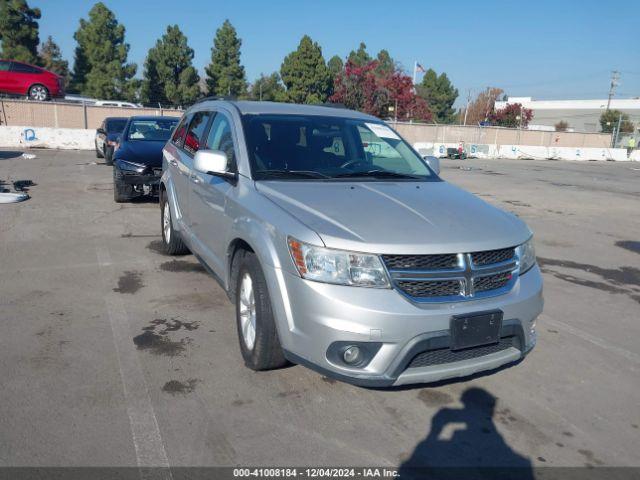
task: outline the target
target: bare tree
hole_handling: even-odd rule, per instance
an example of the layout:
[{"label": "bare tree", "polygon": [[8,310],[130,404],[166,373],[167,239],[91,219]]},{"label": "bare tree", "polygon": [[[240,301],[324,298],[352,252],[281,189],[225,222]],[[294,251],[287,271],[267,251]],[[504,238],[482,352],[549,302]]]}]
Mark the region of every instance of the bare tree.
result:
[{"label": "bare tree", "polygon": [[[469,104],[467,115],[467,125],[476,125],[479,123],[487,120],[489,116],[494,110],[496,100],[503,94],[503,90],[496,87],[487,87],[484,91],[480,92],[474,101]],[[460,115],[464,116],[464,110],[462,110]]]}]

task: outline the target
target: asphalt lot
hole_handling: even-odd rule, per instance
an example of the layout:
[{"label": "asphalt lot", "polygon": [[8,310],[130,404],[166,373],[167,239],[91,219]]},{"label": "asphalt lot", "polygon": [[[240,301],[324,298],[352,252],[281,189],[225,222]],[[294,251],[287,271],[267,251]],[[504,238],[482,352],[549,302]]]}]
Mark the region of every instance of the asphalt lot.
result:
[{"label": "asphalt lot", "polygon": [[534,466],[640,466],[640,165],[636,163],[477,160],[443,161],[443,177],[522,217],[536,233],[538,255],[545,277],[545,311],[538,321],[539,345],[524,362],[493,374],[438,385],[386,390],[365,389],[330,380],[300,366],[256,374],[244,367],[237,343],[233,308],[217,284],[190,255],[173,259],[160,254],[160,217],[157,202],[142,202],[120,205],[113,203],[111,172],[92,152],[36,151],[37,159],[20,159],[20,152],[0,151],[0,180],[32,179],[29,201],[0,207],[0,374],[3,381],[0,408],[0,466],[271,465],[400,465],[409,459],[421,464],[427,457],[459,465],[530,464]]}]

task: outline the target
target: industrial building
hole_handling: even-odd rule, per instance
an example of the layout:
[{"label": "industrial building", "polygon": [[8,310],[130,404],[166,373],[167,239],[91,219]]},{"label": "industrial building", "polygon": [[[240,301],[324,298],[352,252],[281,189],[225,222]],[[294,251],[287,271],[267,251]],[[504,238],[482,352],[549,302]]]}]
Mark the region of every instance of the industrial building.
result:
[{"label": "industrial building", "polygon": [[[607,109],[607,99],[583,100],[535,100],[531,97],[508,97],[507,101],[498,101],[494,104],[496,109],[502,109],[508,104],[520,103],[523,107],[533,110],[533,118],[528,127],[531,130],[555,130],[555,125],[561,121],[567,122],[569,126],[568,131],[583,132],[601,132],[600,119],[601,114]],[[636,127],[640,127],[640,97],[631,99],[612,99],[609,108],[613,110],[618,110],[627,114]]]}]

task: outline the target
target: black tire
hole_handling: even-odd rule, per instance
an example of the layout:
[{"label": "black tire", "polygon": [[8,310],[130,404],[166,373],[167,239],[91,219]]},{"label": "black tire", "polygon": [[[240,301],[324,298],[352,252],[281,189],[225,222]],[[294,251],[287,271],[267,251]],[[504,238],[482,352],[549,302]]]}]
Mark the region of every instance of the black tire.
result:
[{"label": "black tire", "polygon": [[133,186],[126,184],[116,177],[115,168],[113,169],[114,197],[114,201],[117,203],[122,203],[130,201],[133,197]]},{"label": "black tire", "polygon": [[113,164],[113,152],[110,148],[106,147],[105,148],[104,156],[105,160],[105,164],[108,166],[112,166]]},{"label": "black tire", "polygon": [[96,156],[96,158],[104,158],[104,157],[103,153],[99,150],[96,142],[94,142],[95,146]]},{"label": "black tire", "polygon": [[[180,233],[173,228],[172,217],[166,193],[160,196],[161,202],[161,228],[164,252],[169,255],[184,255],[189,253],[189,250],[182,240]],[[168,213],[169,223],[168,227],[169,231],[168,239],[165,230],[165,226],[164,222],[165,216],[165,208]]]},{"label": "black tire", "polygon": [[[255,254],[247,251],[239,251],[234,262],[239,262],[235,294],[236,306],[236,321],[241,353],[247,368],[258,371],[279,368],[287,364],[279,339],[272,309],[266,281],[260,264]],[[253,289],[256,317],[255,340],[251,349],[247,346],[242,329],[240,310],[241,296],[241,285],[246,274],[250,277]]]},{"label": "black tire", "polygon": [[50,96],[48,89],[44,85],[38,84],[34,84],[29,88],[28,92],[28,96],[31,100],[40,101],[44,101],[49,100]]}]

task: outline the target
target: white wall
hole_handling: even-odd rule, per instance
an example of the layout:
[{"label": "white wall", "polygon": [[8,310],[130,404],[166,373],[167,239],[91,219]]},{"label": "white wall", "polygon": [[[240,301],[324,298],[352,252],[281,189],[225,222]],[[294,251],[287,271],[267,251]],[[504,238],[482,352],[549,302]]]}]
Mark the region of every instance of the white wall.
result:
[{"label": "white wall", "polygon": [[9,148],[43,148],[60,149],[93,150],[95,147],[94,140],[96,131],[92,129],[76,129],[33,127],[26,126],[22,127],[14,126],[0,126],[0,147]]},{"label": "white wall", "polygon": [[[640,151],[636,150],[629,159],[625,148],[585,148],[563,147],[552,147],[517,145],[471,144],[473,145],[465,145],[467,156],[478,158],[536,159],[551,159],[580,161],[607,160],[621,161],[640,160]],[[459,144],[447,144],[423,142],[414,143],[414,148],[422,155],[432,155],[438,157],[446,157],[446,148],[457,148]]]}]

